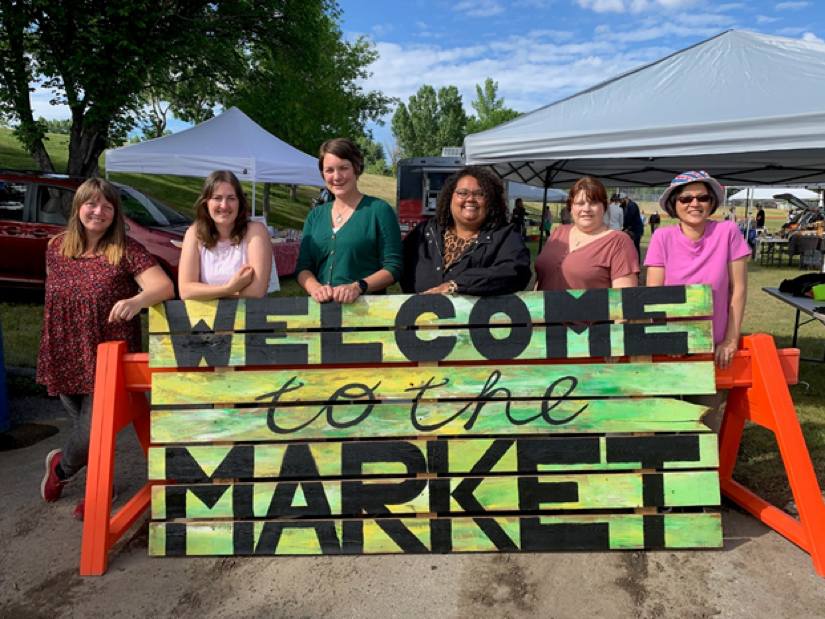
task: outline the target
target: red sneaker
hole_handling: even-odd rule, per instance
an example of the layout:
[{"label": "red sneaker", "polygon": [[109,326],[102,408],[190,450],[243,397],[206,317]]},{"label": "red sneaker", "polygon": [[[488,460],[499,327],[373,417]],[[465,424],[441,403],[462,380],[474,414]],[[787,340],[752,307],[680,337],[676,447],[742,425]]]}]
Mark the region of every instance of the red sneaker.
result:
[{"label": "red sneaker", "polygon": [[53,502],[59,499],[63,488],[67,482],[59,478],[56,472],[56,468],[62,459],[62,450],[56,449],[48,453],[45,460],[45,473],[40,485],[41,495],[46,502]]},{"label": "red sneaker", "polygon": [[83,522],[85,515],[85,497],[77,503],[72,513],[72,517],[77,520]]}]

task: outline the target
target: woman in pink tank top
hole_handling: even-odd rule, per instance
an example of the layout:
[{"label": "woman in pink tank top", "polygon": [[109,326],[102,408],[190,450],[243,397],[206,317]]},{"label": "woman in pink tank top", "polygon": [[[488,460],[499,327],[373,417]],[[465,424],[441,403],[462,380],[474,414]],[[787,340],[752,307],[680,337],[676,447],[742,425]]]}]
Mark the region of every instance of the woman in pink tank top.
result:
[{"label": "woman in pink tank top", "polygon": [[195,205],[196,219],[185,234],[178,275],[179,291],[182,299],[210,299],[237,296],[251,298],[262,298],[268,291],[277,290],[277,275],[272,278],[274,271],[272,248],[268,232],[263,224],[249,221],[247,201],[237,177],[231,171],[216,171],[210,174]]}]

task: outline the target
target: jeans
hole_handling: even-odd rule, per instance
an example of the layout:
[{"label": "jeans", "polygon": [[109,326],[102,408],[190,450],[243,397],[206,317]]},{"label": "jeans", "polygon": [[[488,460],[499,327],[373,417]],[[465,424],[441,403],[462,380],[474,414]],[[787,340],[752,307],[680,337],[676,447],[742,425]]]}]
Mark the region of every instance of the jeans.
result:
[{"label": "jeans", "polygon": [[87,464],[90,438],[90,429],[92,402],[92,394],[81,394],[69,395],[59,394],[60,399],[72,422],[72,427],[67,441],[64,446],[60,466],[67,479],[73,476]]}]

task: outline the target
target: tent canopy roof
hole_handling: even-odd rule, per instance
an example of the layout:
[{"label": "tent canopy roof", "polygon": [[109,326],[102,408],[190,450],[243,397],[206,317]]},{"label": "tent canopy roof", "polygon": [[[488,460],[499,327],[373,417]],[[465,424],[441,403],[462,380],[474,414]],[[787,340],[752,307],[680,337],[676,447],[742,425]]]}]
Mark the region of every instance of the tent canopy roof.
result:
[{"label": "tent canopy roof", "polygon": [[612,185],[664,185],[683,170],[704,169],[723,182],[737,185],[825,182],[825,44],[731,30],[486,131],[467,136],[464,145],[467,164],[490,164],[505,178],[537,185],[567,186],[583,175],[593,175]]},{"label": "tent canopy roof", "polygon": [[238,108],[232,107],[221,114],[200,124],[175,134],[120,148],[107,150],[105,154],[107,172],[131,172],[206,177],[213,171],[223,169],[230,170],[240,179],[284,184],[323,185],[317,166],[317,160],[275,137],[253,121]]},{"label": "tent canopy roof", "polygon": [[802,200],[818,200],[820,195],[815,192],[804,188],[796,187],[768,186],[770,187],[755,187],[749,190],[743,189],[728,197],[728,201],[742,201],[748,199],[748,192],[750,191],[750,197],[754,200],[773,200],[775,196],[782,194],[790,194]]}]

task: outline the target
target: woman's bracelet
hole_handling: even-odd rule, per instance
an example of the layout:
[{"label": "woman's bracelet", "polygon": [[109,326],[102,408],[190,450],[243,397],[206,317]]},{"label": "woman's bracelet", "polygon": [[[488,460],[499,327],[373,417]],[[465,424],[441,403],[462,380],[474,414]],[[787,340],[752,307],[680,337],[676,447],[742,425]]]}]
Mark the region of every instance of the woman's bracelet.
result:
[{"label": "woman's bracelet", "polygon": [[452,295],[456,294],[458,289],[458,284],[453,280],[451,280],[445,283],[447,283],[447,294]]}]

